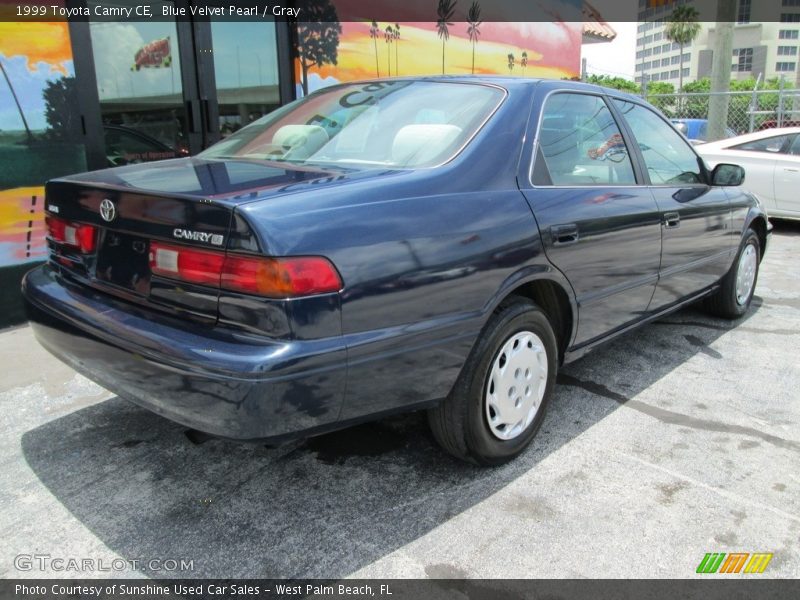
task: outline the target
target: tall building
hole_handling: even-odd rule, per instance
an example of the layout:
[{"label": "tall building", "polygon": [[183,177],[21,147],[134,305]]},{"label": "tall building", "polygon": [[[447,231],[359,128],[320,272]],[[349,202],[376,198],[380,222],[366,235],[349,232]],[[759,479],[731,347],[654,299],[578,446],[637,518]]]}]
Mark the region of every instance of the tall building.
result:
[{"label": "tall building", "polygon": [[[738,0],[737,19],[734,29],[733,50],[731,61],[731,79],[757,78],[761,74],[761,80],[784,76],[791,85],[800,85],[800,0],[777,0],[770,2],[747,0]],[[652,7],[650,0],[639,0],[639,7],[636,46],[635,82],[640,83],[644,77],[649,81],[665,81],[678,86],[681,66],[681,48],[665,38],[665,26],[673,9],[682,4],[695,4],[692,0],[683,0]],[[700,32],[695,41],[683,47],[683,84],[711,75],[712,59],[716,44],[716,22],[702,22]]]}]

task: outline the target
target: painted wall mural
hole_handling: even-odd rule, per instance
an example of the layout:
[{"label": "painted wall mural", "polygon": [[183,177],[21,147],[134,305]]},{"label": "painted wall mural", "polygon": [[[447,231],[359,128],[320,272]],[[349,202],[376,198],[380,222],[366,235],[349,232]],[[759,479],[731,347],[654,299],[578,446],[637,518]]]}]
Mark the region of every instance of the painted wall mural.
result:
[{"label": "painted wall mural", "polygon": [[74,71],[67,23],[34,23],[2,22],[0,26],[0,139],[0,268],[45,259],[43,212],[43,183],[50,178],[85,170],[85,156],[82,145],[75,142],[77,125],[69,115],[75,114],[66,108],[74,102]]},{"label": "painted wall mural", "polygon": [[[335,83],[375,77],[445,74],[495,74],[527,77],[572,78],[579,75],[582,22],[506,22],[484,21],[486,10],[479,0],[427,0],[437,21],[385,22],[365,18],[360,21],[338,22],[337,15],[341,12],[352,16],[356,11],[349,0],[316,0],[315,5],[322,23],[300,23],[296,42],[295,77],[298,96]],[[560,3],[556,0],[551,14],[558,17],[558,4],[575,4],[569,0]],[[491,7],[491,2],[484,0],[486,7]]]}]

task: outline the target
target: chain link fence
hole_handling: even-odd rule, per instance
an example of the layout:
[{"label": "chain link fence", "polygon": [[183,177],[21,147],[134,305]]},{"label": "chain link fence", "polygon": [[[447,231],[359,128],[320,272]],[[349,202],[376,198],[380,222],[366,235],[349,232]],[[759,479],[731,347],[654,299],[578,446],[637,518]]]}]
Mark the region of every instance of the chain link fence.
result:
[{"label": "chain link fence", "polygon": [[[727,124],[728,136],[739,135],[768,128],[792,126],[800,126],[800,89],[782,89],[777,90],[763,90],[744,92],[700,93],[647,94],[647,100],[662,111],[667,117],[675,119],[698,119],[707,120],[709,116],[709,101],[712,96],[721,96],[726,99],[728,108]],[[707,124],[700,123],[700,129],[705,131]],[[704,139],[701,133],[698,139]]]}]

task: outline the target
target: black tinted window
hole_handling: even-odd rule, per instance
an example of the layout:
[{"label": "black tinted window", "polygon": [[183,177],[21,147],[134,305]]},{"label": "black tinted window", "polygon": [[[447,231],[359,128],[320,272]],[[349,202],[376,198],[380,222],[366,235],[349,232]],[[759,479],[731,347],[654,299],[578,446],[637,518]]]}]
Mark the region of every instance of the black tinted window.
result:
[{"label": "black tinted window", "polygon": [[700,164],[697,156],[682,136],[654,112],[643,106],[630,102],[615,99],[614,101],[624,116],[631,128],[642,153],[647,170],[652,184],[658,185],[665,184],[698,183],[703,181]]},{"label": "black tinted window", "polygon": [[773,153],[782,152],[786,152],[792,136],[788,135],[777,135],[736,145],[730,147],[731,149]]},{"label": "black tinted window", "polygon": [[534,170],[534,185],[581,185],[614,184],[625,185],[636,184],[630,158],[619,129],[603,99],[597,96],[569,93],[558,93],[549,97],[544,106],[538,138],[538,149],[537,164]]}]

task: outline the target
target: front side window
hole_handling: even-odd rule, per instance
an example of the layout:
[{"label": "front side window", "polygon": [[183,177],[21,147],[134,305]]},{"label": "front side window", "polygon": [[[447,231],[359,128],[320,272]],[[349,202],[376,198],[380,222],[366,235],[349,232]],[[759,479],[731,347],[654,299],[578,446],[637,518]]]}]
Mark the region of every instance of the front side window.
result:
[{"label": "front side window", "polygon": [[628,151],[619,129],[609,109],[601,97],[583,94],[567,93],[557,93],[550,96],[544,105],[538,137],[538,149],[533,184],[538,185],[564,185],[568,186],[605,184],[622,185],[635,184],[635,177]]},{"label": "front side window", "polygon": [[652,185],[666,185],[700,183],[704,181],[699,159],[690,146],[678,132],[655,113],[646,107],[627,101],[615,99],[614,101],[628,123],[640,148]]},{"label": "front side window", "polygon": [[457,153],[495,110],[504,97],[504,92],[497,88],[479,84],[413,81],[389,81],[336,86],[311,94],[256,121],[201,153],[202,158],[239,158],[313,165],[380,166],[392,168],[422,168],[445,162]]},{"label": "front side window", "polygon": [[730,146],[730,149],[739,150],[774,153],[785,152],[793,136],[787,135],[778,135]]}]

